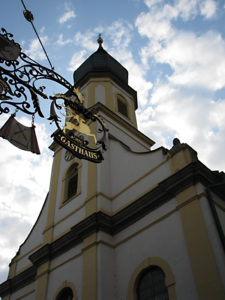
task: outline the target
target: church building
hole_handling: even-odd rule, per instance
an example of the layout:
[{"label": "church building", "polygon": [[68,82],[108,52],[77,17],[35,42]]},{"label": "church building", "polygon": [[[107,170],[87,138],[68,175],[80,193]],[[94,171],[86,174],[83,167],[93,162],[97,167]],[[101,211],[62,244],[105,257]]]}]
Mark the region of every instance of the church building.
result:
[{"label": "church building", "polygon": [[[223,172],[211,170],[198,160],[197,152],[187,144],[175,138],[171,150],[163,147],[151,150],[155,142],[138,130],[135,112],[138,106],[136,91],[128,83],[128,71],[103,48],[101,38],[98,39],[99,47],[74,73],[75,86],[80,88],[85,100],[85,107],[94,108],[104,121],[108,128],[106,145],[108,150],[103,153],[104,159],[101,163],[78,159],[54,141],[50,147],[54,156],[49,191],[37,220],[28,236],[11,262],[7,280],[0,285],[0,295],[3,300],[225,300],[225,176]],[[99,137],[98,126],[94,124],[91,129]],[[89,142],[94,144],[93,137],[89,136]]]}]

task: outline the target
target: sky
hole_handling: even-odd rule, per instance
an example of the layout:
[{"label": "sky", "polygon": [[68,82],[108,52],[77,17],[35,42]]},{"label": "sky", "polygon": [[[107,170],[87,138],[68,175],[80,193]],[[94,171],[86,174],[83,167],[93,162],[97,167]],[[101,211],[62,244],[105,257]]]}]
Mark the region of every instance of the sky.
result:
[{"label": "sky", "polygon": [[[103,47],[129,71],[129,85],[138,92],[138,108],[137,112],[138,128],[156,143],[153,149],[163,146],[171,149],[175,136],[183,143],[187,143],[197,151],[199,159],[212,170],[225,171],[225,25],[225,2],[221,0],[148,0],[67,0],[24,0],[26,7],[34,14],[34,23],[56,72],[73,84],[73,72],[99,47],[96,41],[100,32],[104,40]],[[48,192],[52,161],[52,152],[47,148],[51,143],[51,134],[56,128],[47,121],[40,118],[35,118],[36,131],[41,152],[40,156],[16,148],[7,141],[0,139],[0,272],[0,282],[7,280],[8,265],[34,224]],[[0,19],[2,27],[14,35],[14,40],[21,45],[22,51],[46,67],[49,65],[32,28],[23,15],[23,7],[20,0],[1,1]],[[17,114],[16,119],[29,127],[32,121],[25,115]],[[65,92],[60,86],[49,85],[50,93]],[[46,100],[40,100],[44,113],[48,114]],[[0,126],[2,126],[9,116],[0,115]]]}]

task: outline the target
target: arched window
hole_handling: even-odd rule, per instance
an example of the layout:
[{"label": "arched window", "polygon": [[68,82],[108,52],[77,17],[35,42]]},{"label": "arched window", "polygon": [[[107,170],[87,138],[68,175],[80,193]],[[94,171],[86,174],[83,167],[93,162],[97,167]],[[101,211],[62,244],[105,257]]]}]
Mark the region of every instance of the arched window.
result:
[{"label": "arched window", "polygon": [[65,288],[62,289],[64,290],[61,290],[56,299],[57,300],[73,300],[73,293],[71,288],[67,287]]},{"label": "arched window", "polygon": [[164,273],[159,267],[155,266],[150,266],[150,267],[144,270],[140,275],[139,279],[137,283],[137,300],[169,300],[168,292],[167,288],[165,284],[165,275]]},{"label": "arched window", "polygon": [[72,197],[72,196],[76,194],[77,190],[78,178],[78,168],[77,164],[73,164],[69,169],[67,173],[67,184],[66,195],[65,200],[67,200]]},{"label": "arched window", "polygon": [[120,113],[127,118],[129,118],[128,106],[127,101],[125,98],[120,95],[118,95],[117,98],[117,104],[118,112]]},{"label": "arched window", "polygon": [[71,164],[64,172],[62,179],[61,196],[60,207],[64,206],[66,204],[72,200],[76,197],[81,193],[81,177],[82,163],[79,159],[75,159],[77,160]]},{"label": "arched window", "polygon": [[78,164],[76,163],[70,166],[65,175],[63,181],[63,204],[77,194],[78,190]]}]

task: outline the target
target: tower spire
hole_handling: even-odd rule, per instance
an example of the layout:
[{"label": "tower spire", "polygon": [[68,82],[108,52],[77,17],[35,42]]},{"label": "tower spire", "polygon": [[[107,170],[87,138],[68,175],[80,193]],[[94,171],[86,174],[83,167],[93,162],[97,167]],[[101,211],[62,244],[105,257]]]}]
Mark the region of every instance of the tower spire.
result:
[{"label": "tower spire", "polygon": [[97,41],[99,45],[99,48],[102,48],[103,40],[101,36],[101,34],[100,32],[97,40]]}]

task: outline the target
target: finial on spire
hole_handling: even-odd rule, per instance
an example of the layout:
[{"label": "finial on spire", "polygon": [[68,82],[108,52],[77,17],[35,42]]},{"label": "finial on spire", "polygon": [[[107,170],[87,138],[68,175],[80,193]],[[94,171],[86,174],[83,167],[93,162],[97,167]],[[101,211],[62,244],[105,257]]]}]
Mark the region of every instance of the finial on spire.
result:
[{"label": "finial on spire", "polygon": [[103,38],[102,40],[101,33],[99,33],[98,40],[97,41],[99,45],[99,48],[102,48]]}]

